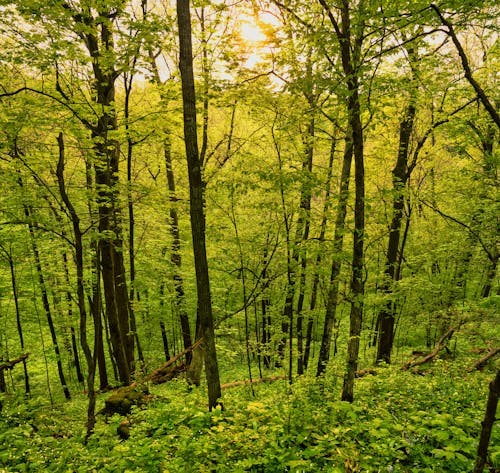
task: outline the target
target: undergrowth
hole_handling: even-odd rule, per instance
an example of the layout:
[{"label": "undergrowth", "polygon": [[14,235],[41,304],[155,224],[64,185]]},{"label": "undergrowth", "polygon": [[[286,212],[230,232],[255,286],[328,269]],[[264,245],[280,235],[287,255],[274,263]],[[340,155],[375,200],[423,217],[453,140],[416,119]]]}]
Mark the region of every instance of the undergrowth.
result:
[{"label": "undergrowth", "polygon": [[[161,386],[151,386],[151,400],[146,406],[135,408],[129,416],[130,438],[121,441],[116,430],[124,418],[117,415],[107,419],[100,415],[94,434],[85,446],[83,421],[86,407],[83,395],[73,401],[48,408],[42,398],[5,402],[0,424],[0,472],[7,472],[299,472],[469,472],[473,466],[491,371],[466,373],[464,362],[438,360],[422,375],[387,367],[379,368],[377,374],[356,380],[356,401],[352,404],[339,401],[342,382],[340,365],[332,369],[320,380],[305,376],[295,380],[291,386],[285,381],[254,385],[255,398],[248,386],[225,390],[223,394],[223,410],[207,411],[204,387],[191,389],[180,379]],[[495,427],[490,444],[489,461],[492,471],[500,467],[500,432]]]}]

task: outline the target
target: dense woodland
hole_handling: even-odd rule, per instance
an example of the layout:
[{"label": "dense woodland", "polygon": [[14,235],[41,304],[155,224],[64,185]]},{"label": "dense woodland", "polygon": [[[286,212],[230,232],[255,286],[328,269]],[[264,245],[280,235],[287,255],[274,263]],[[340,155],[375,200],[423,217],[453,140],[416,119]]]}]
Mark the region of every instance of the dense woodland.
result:
[{"label": "dense woodland", "polygon": [[255,472],[500,472],[500,434],[495,418],[500,388],[500,287],[498,275],[500,225],[499,8],[495,1],[239,0],[0,0],[0,471]]}]

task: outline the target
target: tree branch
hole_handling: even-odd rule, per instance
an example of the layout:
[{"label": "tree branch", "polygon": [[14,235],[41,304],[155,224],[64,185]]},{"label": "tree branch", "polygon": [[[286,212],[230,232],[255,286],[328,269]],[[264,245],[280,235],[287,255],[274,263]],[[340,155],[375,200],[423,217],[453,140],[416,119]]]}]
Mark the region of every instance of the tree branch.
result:
[{"label": "tree branch", "polygon": [[10,360],[8,360],[0,364],[0,372],[7,369],[13,369],[14,365],[21,362],[27,359],[29,355],[29,353],[25,353],[17,358]]},{"label": "tree branch", "polygon": [[448,29],[447,33],[451,38],[457,50],[460,57],[466,78],[474,89],[477,95],[490,116],[500,130],[500,117],[495,108],[489,100],[484,91],[474,78],[471,71],[468,59],[451,23],[444,17],[439,9],[435,4],[431,4],[431,8],[435,11],[443,25]]},{"label": "tree branch", "polygon": [[491,252],[483,241],[481,237],[478,232],[474,231],[471,226],[463,222],[452,216],[445,213],[439,209],[434,205],[430,204],[423,200],[419,201],[427,207],[430,208],[439,214],[440,216],[457,224],[468,230],[471,235],[476,238],[487,255],[489,260],[493,261],[495,257],[492,252]]},{"label": "tree branch", "polygon": [[[96,128],[91,122],[84,118],[78,115],[78,114],[69,104],[62,100],[46,92],[40,90],[34,89],[30,87],[25,86],[11,92],[6,92],[0,93],[0,98],[7,97],[11,97],[19,94],[22,92],[32,92],[39,95],[49,98],[55,101],[64,107],[71,111],[71,112],[89,131],[95,132]],[[3,86],[1,87],[6,90]]]}]

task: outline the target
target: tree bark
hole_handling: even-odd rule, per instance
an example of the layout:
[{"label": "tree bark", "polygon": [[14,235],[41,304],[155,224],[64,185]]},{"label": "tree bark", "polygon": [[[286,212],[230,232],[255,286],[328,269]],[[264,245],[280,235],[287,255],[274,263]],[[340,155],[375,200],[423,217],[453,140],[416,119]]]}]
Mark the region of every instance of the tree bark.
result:
[{"label": "tree bark", "polygon": [[[107,390],[109,386],[106,359],[104,348],[104,334],[102,310],[102,301],[100,261],[100,256],[98,239],[93,237],[90,242],[91,262],[91,296],[88,297],[89,303],[89,308],[93,318],[94,326],[96,331],[94,336],[95,344],[94,346],[99,374],[99,387],[101,391]],[[97,227],[98,214],[93,199],[88,199],[88,212],[93,226]],[[92,168],[88,159],[86,162],[86,185],[89,195],[94,189],[92,174]],[[113,359],[111,361],[113,365]]]},{"label": "tree bark", "polygon": [[[87,430],[86,439],[88,439],[93,432],[95,424],[95,409],[96,399],[94,386],[96,367],[96,362],[95,349],[96,344],[94,339],[94,353],[92,353],[87,339],[87,316],[85,295],[83,235],[80,226],[80,219],[67,193],[64,179],[65,153],[63,134],[59,133],[58,139],[59,157],[56,172],[60,195],[68,211],[72,223],[74,240],[76,271],[77,293],[77,300],[80,317],[80,340],[87,364],[88,371],[87,376],[87,393],[88,397],[87,422]],[[96,324],[96,320],[94,317],[94,334],[99,333]]]},{"label": "tree bark", "polygon": [[65,377],[62,364],[61,354],[57,337],[54,323],[48,297],[47,289],[43,272],[38,246],[36,242],[36,237],[34,227],[31,221],[31,213],[27,206],[25,206],[26,217],[29,219],[30,223],[28,224],[32,248],[35,261],[35,265],[38,276],[39,284],[41,293],[42,303],[47,319],[56,358],[57,369],[61,385],[66,399],[71,399],[70,392]]},{"label": "tree bark", "polygon": [[431,4],[431,8],[435,11],[443,25],[447,27],[449,36],[450,36],[457,50],[462,63],[462,66],[467,80],[473,88],[484,107],[499,130],[500,130],[500,117],[494,106],[490,101],[483,89],[475,79],[472,74],[467,56],[456,34],[452,25],[442,14],[439,8],[435,4]]},{"label": "tree bark", "polygon": [[303,361],[304,370],[308,368],[312,339],[312,334],[314,323],[313,313],[316,308],[318,290],[320,279],[320,275],[319,271],[322,259],[322,251],[321,247],[324,243],[328,219],[328,213],[330,208],[331,184],[336,145],[336,139],[333,135],[330,151],[328,170],[325,186],[325,198],[323,206],[322,216],[320,229],[320,233],[318,237],[318,245],[319,247],[314,266],[315,270],[313,275],[309,309],[310,315],[307,322],[305,347]]},{"label": "tree bark", "polygon": [[[0,249],[4,254],[8,262],[10,271],[12,291],[13,296],[16,315],[16,323],[20,344],[21,351],[25,351],[24,336],[20,311],[17,284],[16,274],[13,257],[12,256],[11,251],[9,251],[0,244]],[[28,372],[27,367],[26,358],[22,359],[23,364],[25,384],[25,394],[28,395],[30,394],[30,384]]]},{"label": "tree bark", "polygon": [[89,127],[94,144],[94,166],[99,220],[98,227],[100,236],[99,249],[106,313],[108,321],[113,354],[116,361],[120,380],[124,384],[129,384],[131,372],[134,368],[134,335],[130,325],[129,299],[123,254],[123,238],[121,226],[121,211],[119,205],[118,178],[120,151],[119,143],[112,135],[118,128],[115,106],[115,82],[118,75],[114,68],[114,55],[113,24],[110,20],[113,14],[103,6],[98,10],[98,15],[94,18],[90,10],[80,11],[65,4],[66,8],[70,10],[75,23],[81,27],[80,35],[91,58],[94,77],[92,86],[93,97],[100,111],[95,125]]},{"label": "tree bark", "polygon": [[198,301],[197,305],[200,324],[200,330],[205,351],[205,369],[208,388],[208,398],[209,410],[215,407],[221,395],[221,391],[215,343],[215,338],[206,248],[205,233],[204,192],[205,187],[202,176],[202,165],[199,154],[197,137],[196,116],[196,97],[194,80],[191,29],[191,22],[189,0],[177,0],[177,9],[180,53],[179,60],[182,88],[184,123],[184,134],[190,190],[190,215]]},{"label": "tree bark", "polygon": [[[392,172],[393,192],[392,217],[389,229],[389,238],[385,264],[384,279],[380,287],[381,291],[385,293],[388,299],[378,314],[377,327],[379,331],[377,353],[377,362],[383,361],[389,364],[390,360],[394,337],[394,331],[396,312],[395,302],[392,300],[393,286],[399,277],[398,262],[401,257],[401,246],[400,246],[405,200],[404,194],[410,174],[408,167],[408,160],[410,143],[416,112],[416,86],[411,84],[410,98],[400,125],[399,136],[399,143],[396,164]],[[409,57],[414,61],[414,51],[409,49],[407,51]]]},{"label": "tree bark", "polygon": [[[300,243],[305,244],[309,239],[311,212],[311,198],[312,194],[311,181],[311,177],[313,164],[315,132],[315,100],[311,93],[308,98],[311,116],[307,127],[307,133],[304,139],[305,151],[302,173],[304,180],[303,187],[301,191],[301,207],[300,211],[304,214],[303,228]],[[304,373],[304,342],[303,323],[304,319],[303,314],[303,307],[305,298],[307,259],[307,253],[304,247],[300,253],[300,272],[298,289],[297,312],[297,352],[298,357],[297,364],[297,374],[300,375]],[[310,58],[308,58],[308,73],[310,66]]]},{"label": "tree bark", "polygon": [[[178,211],[178,197],[177,197],[175,176],[173,167],[171,147],[170,131],[166,126],[163,131],[164,135],[163,147],[167,181],[168,196],[170,205],[169,210],[169,229],[172,240],[170,252],[170,261],[172,265],[174,290],[175,294],[174,304],[180,322],[184,348],[185,350],[192,345],[192,341],[189,317],[185,303],[185,296],[184,283],[182,273],[182,264],[180,230]],[[168,103],[168,95],[163,92],[162,85],[157,63],[152,51],[148,50],[149,57],[155,82],[160,89],[160,95],[165,105]],[[190,365],[193,353],[190,351],[186,351],[186,365]]]},{"label": "tree bark", "polygon": [[496,414],[498,402],[500,395],[500,370],[498,370],[494,379],[490,382],[488,399],[485,412],[484,418],[482,422],[482,428],[479,441],[476,460],[473,473],[482,473],[486,463],[488,447],[494,423],[496,419]]},{"label": "tree bark", "polygon": [[333,247],[333,257],[327,296],[324,325],[316,375],[320,376],[325,370],[329,360],[331,348],[331,339],[336,317],[336,312],[338,304],[339,281],[339,277],[342,264],[342,255],[345,231],[345,223],[347,212],[347,206],[349,194],[349,187],[353,150],[353,144],[351,136],[347,136],[345,140],[345,146],[343,156],[343,162],[339,184],[338,201],[336,213]]},{"label": "tree bark", "polygon": [[130,134],[130,97],[132,89],[134,74],[130,73],[125,75],[124,83],[125,83],[125,101],[124,109],[125,127],[127,138],[127,203],[129,222],[129,233],[128,237],[129,249],[129,279],[130,283],[129,298],[129,312],[130,330],[135,341],[139,361],[144,362],[144,358],[136,324],[134,305],[134,300],[136,296],[135,285],[135,213],[132,192],[132,168],[134,143]]},{"label": "tree bark", "polygon": [[[351,293],[350,334],[348,345],[347,364],[341,399],[345,401],[352,402],[354,398],[354,381],[357,368],[362,322],[364,295],[364,279],[363,275],[364,265],[365,213],[365,186],[364,169],[363,130],[361,118],[361,108],[359,96],[359,72],[357,68],[359,64],[363,37],[362,32],[358,31],[356,36],[352,38],[351,21],[351,15],[352,11],[348,0],[342,0],[340,7],[340,23],[338,23],[325,0],[319,0],[325,11],[335,31],[339,43],[342,67],[347,87],[347,109],[349,134],[352,142],[355,172],[355,194]],[[361,1],[357,8],[361,15],[365,5]]]}]

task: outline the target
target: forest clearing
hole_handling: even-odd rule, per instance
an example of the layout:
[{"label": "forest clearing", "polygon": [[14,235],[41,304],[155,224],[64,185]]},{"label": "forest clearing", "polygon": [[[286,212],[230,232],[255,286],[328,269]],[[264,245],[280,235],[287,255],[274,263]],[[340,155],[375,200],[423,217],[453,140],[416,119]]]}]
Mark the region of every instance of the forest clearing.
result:
[{"label": "forest clearing", "polygon": [[0,472],[302,472],[499,473],[500,435],[496,412],[500,393],[500,226],[499,7],[495,1],[243,0],[0,0]]}]

